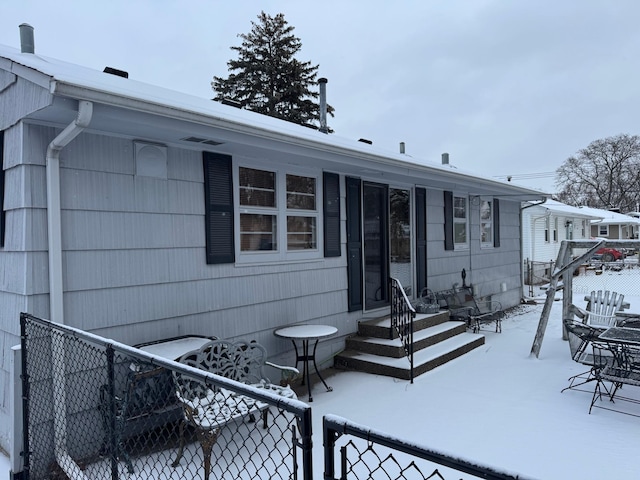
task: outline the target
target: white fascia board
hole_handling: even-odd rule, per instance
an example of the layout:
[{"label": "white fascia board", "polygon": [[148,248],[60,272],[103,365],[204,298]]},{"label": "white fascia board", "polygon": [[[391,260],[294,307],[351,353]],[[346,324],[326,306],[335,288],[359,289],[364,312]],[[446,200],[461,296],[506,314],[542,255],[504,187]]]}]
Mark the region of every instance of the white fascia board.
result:
[{"label": "white fascia board", "polygon": [[453,183],[462,182],[472,183],[501,193],[506,196],[518,196],[536,199],[546,197],[545,193],[539,191],[511,185],[498,181],[484,178],[435,164],[431,165],[416,163],[372,152],[368,152],[340,143],[340,137],[331,137],[318,132],[312,132],[323,138],[311,138],[310,134],[304,136],[276,130],[271,125],[261,126],[257,122],[249,124],[240,119],[235,119],[224,116],[217,116],[213,113],[206,114],[186,108],[169,107],[160,97],[155,101],[141,99],[133,94],[129,96],[122,94],[117,95],[109,91],[98,90],[54,80],[51,85],[51,93],[57,95],[106,104],[126,109],[130,109],[227,130],[272,141],[359,159],[389,168],[434,174],[449,180]]}]

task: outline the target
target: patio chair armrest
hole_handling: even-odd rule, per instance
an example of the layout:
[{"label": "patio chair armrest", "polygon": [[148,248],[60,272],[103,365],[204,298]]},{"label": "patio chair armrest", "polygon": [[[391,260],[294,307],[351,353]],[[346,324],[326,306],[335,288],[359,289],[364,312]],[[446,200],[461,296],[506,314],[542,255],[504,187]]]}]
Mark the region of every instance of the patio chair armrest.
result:
[{"label": "patio chair armrest", "polygon": [[585,323],[587,318],[589,314],[590,313],[586,310],[573,304],[572,303],[569,307],[569,312],[575,315],[575,316],[579,318]]},{"label": "patio chair armrest", "polygon": [[295,367],[279,365],[272,362],[266,361],[265,365],[269,366],[278,370],[281,372],[281,376],[280,385],[285,386],[289,384],[293,381],[300,375],[300,371]]}]

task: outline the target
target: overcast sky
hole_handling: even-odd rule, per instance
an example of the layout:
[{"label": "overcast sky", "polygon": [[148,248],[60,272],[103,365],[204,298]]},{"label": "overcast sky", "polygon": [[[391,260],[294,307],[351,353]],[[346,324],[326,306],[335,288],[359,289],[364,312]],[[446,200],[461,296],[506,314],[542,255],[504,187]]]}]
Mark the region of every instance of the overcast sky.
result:
[{"label": "overcast sky", "polygon": [[397,152],[401,141],[406,143],[406,153],[414,158],[440,162],[442,152],[449,152],[452,165],[490,177],[512,175],[515,183],[554,192],[554,172],[565,160],[592,141],[622,133],[639,134],[636,119],[640,111],[640,3],[636,0],[547,0],[525,1],[489,0],[446,0],[381,1],[377,0],[271,1],[243,0],[108,0],[102,1],[0,0],[0,43],[19,48],[19,23],[28,23],[35,28],[35,51],[39,54],[101,70],[107,65],[128,71],[131,78],[207,98],[214,97],[210,85],[213,75],[228,76],[227,61],[236,55],[228,47],[240,44],[239,33],[247,33],[262,10],[273,16],[282,12],[304,45],[298,59],[319,65],[318,75],[328,78],[327,97],[336,114],[328,123],[340,137],[369,139],[378,147]]}]

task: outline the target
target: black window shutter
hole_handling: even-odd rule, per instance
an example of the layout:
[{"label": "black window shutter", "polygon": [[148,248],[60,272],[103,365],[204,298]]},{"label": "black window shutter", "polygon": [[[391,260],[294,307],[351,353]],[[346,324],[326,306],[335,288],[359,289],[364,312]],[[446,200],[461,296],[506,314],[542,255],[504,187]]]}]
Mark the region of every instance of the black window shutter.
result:
[{"label": "black window shutter", "polygon": [[230,156],[207,152],[203,152],[205,195],[206,258],[207,264],[233,263],[235,260],[232,168],[232,160]]},{"label": "black window shutter", "polygon": [[361,209],[361,183],[360,179],[347,177],[345,180],[346,186],[346,208],[347,258],[348,292],[348,311],[362,310],[363,306],[362,261]]},{"label": "black window shutter", "polygon": [[449,191],[444,191],[444,224],[445,246],[445,250],[454,250],[453,225],[453,192]]},{"label": "black window shutter", "polygon": [[324,207],[323,211],[324,221],[324,257],[338,257],[341,255],[340,232],[340,186],[339,175],[334,173],[324,172],[323,177],[323,199]]},{"label": "black window shutter", "polygon": [[4,200],[4,131],[0,131],[0,247],[4,247],[5,239],[5,223]]},{"label": "black window shutter", "polygon": [[416,291],[418,295],[427,287],[427,270],[426,265],[427,259],[426,252],[427,248],[426,229],[426,190],[423,188],[416,188],[415,190],[416,244],[416,273],[417,287]]},{"label": "black window shutter", "polygon": [[499,199],[494,198],[493,203],[493,210],[494,242],[494,247],[500,247],[500,210],[499,205],[500,207]]}]

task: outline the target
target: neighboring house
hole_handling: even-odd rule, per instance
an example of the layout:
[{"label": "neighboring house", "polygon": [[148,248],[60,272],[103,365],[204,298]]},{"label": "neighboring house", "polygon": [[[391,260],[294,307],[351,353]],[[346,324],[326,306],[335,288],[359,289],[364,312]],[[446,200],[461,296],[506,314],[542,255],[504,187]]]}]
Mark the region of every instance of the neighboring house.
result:
[{"label": "neighboring house", "polygon": [[523,243],[522,254],[523,262],[555,262],[557,257],[562,240],[575,240],[591,238],[591,223],[603,218],[593,213],[587,212],[581,208],[570,206],[548,198],[544,203],[523,203],[522,218],[522,235]]},{"label": "neighboring house", "polygon": [[591,223],[591,237],[594,238],[598,237],[617,240],[637,239],[640,229],[640,219],[633,216],[607,210],[581,206],[579,208],[587,214],[600,217],[602,219]]},{"label": "neighboring house", "polygon": [[315,322],[337,326],[339,334],[320,345],[318,358],[326,358],[344,347],[344,337],[355,333],[359,319],[388,312],[388,276],[398,275],[412,300],[425,286],[437,291],[461,282],[461,270],[479,295],[492,295],[508,308],[521,300],[520,202],[544,198],[540,192],[466,173],[438,163],[430,163],[229,106],[0,45],[0,155],[1,217],[0,344],[4,350],[0,367],[0,445],[7,449],[12,393],[9,349],[20,342],[19,313],[23,311],[130,344],[189,333],[231,338],[248,337],[263,343],[272,357],[293,361],[291,344],[272,335],[276,326]]}]

